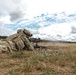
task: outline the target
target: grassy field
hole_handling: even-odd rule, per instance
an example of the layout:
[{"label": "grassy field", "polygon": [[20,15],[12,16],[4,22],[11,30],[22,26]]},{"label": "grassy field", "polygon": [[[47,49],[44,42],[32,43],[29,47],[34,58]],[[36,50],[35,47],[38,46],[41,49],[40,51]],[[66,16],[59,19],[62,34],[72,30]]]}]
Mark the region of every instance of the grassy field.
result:
[{"label": "grassy field", "polygon": [[62,43],[48,42],[46,43],[39,43],[40,46],[45,46],[49,48],[45,49],[37,49],[33,51],[21,51],[17,52],[9,53],[0,54],[0,75],[76,75],[76,44],[74,43]]}]

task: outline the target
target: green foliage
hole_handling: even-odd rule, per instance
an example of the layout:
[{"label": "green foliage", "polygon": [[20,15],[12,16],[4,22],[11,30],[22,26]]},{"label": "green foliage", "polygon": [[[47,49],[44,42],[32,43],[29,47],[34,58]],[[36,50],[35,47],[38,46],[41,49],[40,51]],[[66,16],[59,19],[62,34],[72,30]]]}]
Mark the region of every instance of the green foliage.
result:
[{"label": "green foliage", "polygon": [[4,39],[8,37],[6,36],[0,36],[0,39]]}]

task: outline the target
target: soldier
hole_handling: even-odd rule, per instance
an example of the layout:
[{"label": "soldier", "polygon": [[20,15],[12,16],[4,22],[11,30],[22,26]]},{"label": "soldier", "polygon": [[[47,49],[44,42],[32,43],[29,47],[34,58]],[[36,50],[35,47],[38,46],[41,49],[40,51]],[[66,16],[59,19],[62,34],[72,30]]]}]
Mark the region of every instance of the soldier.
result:
[{"label": "soldier", "polygon": [[22,49],[34,50],[34,48],[29,40],[29,39],[32,35],[28,30],[24,29],[25,30],[19,29],[16,34],[11,35],[7,37],[5,41],[6,41],[6,44],[3,45],[5,45],[7,50],[6,51],[8,50],[9,51],[13,52],[12,51],[24,50]]}]

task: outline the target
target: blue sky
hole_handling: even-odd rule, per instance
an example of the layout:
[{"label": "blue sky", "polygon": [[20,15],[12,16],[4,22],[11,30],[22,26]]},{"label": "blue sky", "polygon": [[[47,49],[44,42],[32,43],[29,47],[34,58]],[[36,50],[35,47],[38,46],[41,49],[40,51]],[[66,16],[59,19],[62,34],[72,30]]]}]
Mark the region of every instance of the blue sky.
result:
[{"label": "blue sky", "polygon": [[72,41],[76,41],[76,1],[74,0],[0,0],[0,11],[1,9],[0,14],[0,35],[10,35],[14,33],[16,33],[17,29],[21,29],[19,28],[25,29],[23,28],[28,29],[34,34],[33,37],[39,37],[43,39],[53,40],[57,40]]}]

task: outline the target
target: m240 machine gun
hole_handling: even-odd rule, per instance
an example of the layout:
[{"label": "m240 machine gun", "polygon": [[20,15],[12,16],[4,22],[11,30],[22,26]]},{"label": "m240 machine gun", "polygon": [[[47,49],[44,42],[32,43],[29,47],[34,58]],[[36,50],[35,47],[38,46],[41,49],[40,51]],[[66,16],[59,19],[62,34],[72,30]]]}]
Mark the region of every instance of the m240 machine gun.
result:
[{"label": "m240 machine gun", "polygon": [[45,41],[39,38],[30,38],[30,41],[34,43],[34,45],[35,43],[34,48],[46,49],[48,47],[38,45],[38,43]]}]

